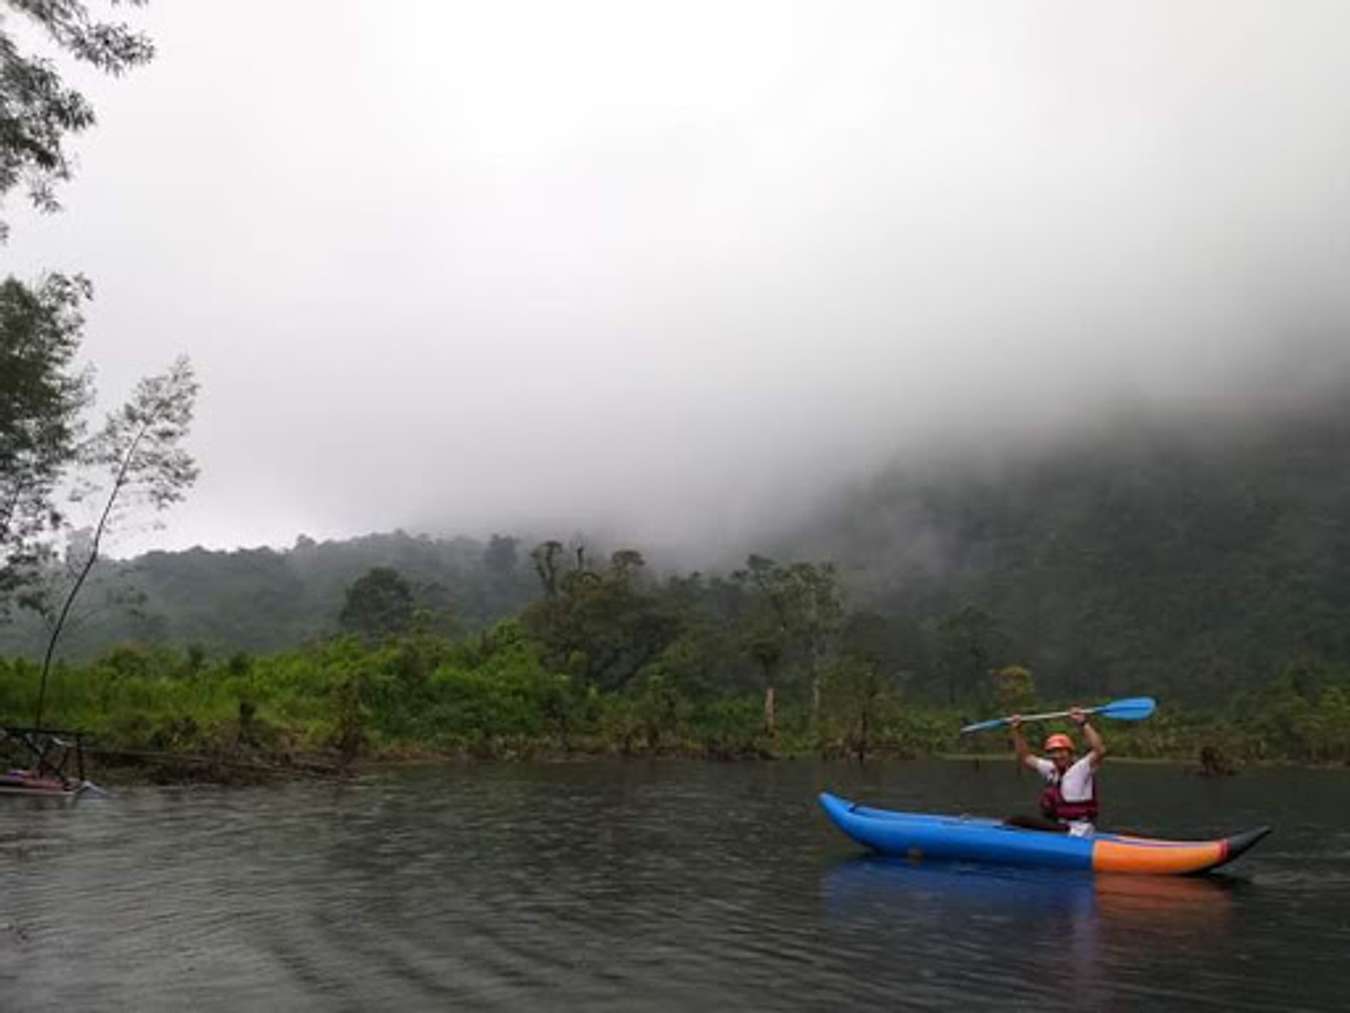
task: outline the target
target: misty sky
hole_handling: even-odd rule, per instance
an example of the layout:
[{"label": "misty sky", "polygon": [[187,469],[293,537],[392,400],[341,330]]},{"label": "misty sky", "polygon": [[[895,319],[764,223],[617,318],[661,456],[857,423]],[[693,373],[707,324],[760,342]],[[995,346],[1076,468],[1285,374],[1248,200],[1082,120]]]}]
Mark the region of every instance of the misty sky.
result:
[{"label": "misty sky", "polygon": [[1326,370],[1321,354],[1347,346],[1350,179],[1350,6],[1343,3],[1145,2],[451,2],[447,0],[160,0],[124,14],[155,37],[158,60],[116,82],[76,73],[96,103],[100,125],[76,141],[80,176],[62,191],[63,214],[35,218],[14,193],[4,208],[14,228],[0,268],[31,278],[44,268],[86,271],[97,285],[85,346],[108,404],[181,351],[191,354],[204,384],[192,444],[203,478],[163,532],[121,546],[226,547],[403,528],[440,534],[608,528],[637,543],[736,543],[752,525],[796,512],[847,479],[938,441],[1061,431],[1121,400],[1165,407],[1262,392]]}]

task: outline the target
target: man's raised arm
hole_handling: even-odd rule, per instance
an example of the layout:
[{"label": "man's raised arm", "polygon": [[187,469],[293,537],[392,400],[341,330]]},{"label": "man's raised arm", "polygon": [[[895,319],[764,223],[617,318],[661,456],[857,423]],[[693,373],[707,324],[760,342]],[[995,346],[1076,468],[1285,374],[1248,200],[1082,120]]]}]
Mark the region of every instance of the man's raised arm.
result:
[{"label": "man's raised arm", "polygon": [[1095,728],[1088,722],[1088,715],[1080,708],[1074,708],[1070,713],[1070,717],[1079,727],[1087,741],[1090,749],[1089,755],[1092,768],[1097,769],[1108,753],[1102,738]]},{"label": "man's raised arm", "polygon": [[1020,730],[1021,722],[1020,715],[1014,715],[1009,718],[1009,725],[1017,761],[1021,764],[1033,769],[1039,769],[1036,762],[1037,758],[1029,748]]}]

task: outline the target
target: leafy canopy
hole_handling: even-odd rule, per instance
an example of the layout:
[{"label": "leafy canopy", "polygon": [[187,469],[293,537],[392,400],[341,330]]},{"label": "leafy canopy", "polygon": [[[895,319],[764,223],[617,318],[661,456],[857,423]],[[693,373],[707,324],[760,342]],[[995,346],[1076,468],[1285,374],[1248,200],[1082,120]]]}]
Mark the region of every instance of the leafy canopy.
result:
[{"label": "leafy canopy", "polygon": [[61,516],[52,503],[52,494],[67,464],[75,457],[82,430],[80,415],[92,396],[89,372],[73,370],[83,319],[80,308],[89,295],[89,284],[82,278],[51,275],[31,289],[11,278],[0,283],[0,605],[42,556],[40,538],[61,523]]},{"label": "leafy canopy", "polygon": [[[114,76],[150,60],[155,53],[150,39],[121,23],[93,19],[87,4],[78,0],[6,0],[0,10],[0,199],[22,184],[34,206],[47,212],[58,209],[55,186],[72,178],[71,160],[65,145],[68,135],[78,133],[95,124],[94,109],[81,93],[65,84],[53,62],[39,55],[21,52],[3,13],[5,7],[26,17],[56,46],[78,60]],[[111,0],[111,6],[142,6],[145,0]],[[0,219],[0,243],[7,237],[7,224]]]},{"label": "leafy canopy", "polygon": [[[52,497],[65,472],[83,452],[81,413],[93,397],[90,373],[75,368],[83,321],[82,307],[93,293],[85,278],[52,273],[31,286],[11,277],[0,281],[0,610],[5,608],[19,588],[33,582],[36,569],[48,553],[41,539],[62,523]],[[24,51],[13,28],[24,23],[70,57],[114,76],[153,57],[151,41],[123,24],[94,18],[81,0],[0,0],[0,204],[15,187],[23,186],[37,209],[56,211],[55,186],[71,178],[71,161],[65,146],[68,137],[93,125],[94,111],[84,96],[64,83],[55,64],[44,56]],[[7,223],[0,218],[0,244],[8,237]],[[140,6],[144,0],[124,0],[128,6]]]},{"label": "leafy canopy", "polygon": [[414,594],[411,586],[398,571],[390,567],[374,567],[352,584],[347,590],[344,605],[339,616],[339,624],[344,629],[372,640],[405,631],[411,626],[414,615]]}]

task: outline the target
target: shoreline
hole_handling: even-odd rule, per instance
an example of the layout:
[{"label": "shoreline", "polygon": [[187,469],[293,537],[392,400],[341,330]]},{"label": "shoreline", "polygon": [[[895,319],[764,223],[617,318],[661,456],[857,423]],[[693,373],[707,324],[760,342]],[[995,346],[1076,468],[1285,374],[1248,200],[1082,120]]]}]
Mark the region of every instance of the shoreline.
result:
[{"label": "shoreline", "polygon": [[[155,752],[127,750],[89,750],[88,779],[110,787],[181,787],[204,786],[244,787],[307,781],[342,782],[399,769],[448,766],[467,767],[507,764],[544,766],[610,760],[629,762],[666,761],[709,763],[775,763],[804,761],[857,764],[857,758],[836,753],[824,755],[818,750],[746,751],[733,755],[688,748],[665,748],[653,750],[526,748],[489,752],[465,749],[439,750],[401,747],[357,757],[345,762],[330,753],[216,754]],[[1350,772],[1350,764],[1271,760],[1249,761],[1227,773],[1206,773],[1193,757],[1110,756],[1112,765],[1179,767],[1192,776],[1227,777],[1246,771],[1282,768]],[[924,762],[1014,764],[1011,754],[938,752],[921,754],[899,750],[876,750],[862,764]]]}]

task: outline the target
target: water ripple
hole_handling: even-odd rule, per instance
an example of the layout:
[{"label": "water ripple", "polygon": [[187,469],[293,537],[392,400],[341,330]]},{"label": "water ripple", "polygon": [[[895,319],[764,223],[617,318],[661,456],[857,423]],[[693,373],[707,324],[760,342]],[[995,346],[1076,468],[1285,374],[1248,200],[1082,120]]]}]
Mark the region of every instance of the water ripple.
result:
[{"label": "water ripple", "polygon": [[[1016,808],[1027,786],[992,766],[978,773],[958,764],[855,768],[802,764],[736,765],[596,763],[542,767],[425,768],[338,786],[134,791],[90,805],[0,807],[0,990],[24,1009],[91,1008],[184,1009],[821,1009],[841,1006],[963,1008],[1331,1008],[1338,1005],[1350,924],[1350,796],[1340,781],[1285,772],[1221,790],[1151,770],[1111,771],[1121,818],[1201,835],[1225,818],[1277,823],[1278,833],[1229,877],[1189,880],[1054,875],[866,860],[820,819],[811,801],[819,787],[836,786],[882,804],[981,811]],[[1131,798],[1152,798],[1151,812],[1129,808]],[[1303,800],[1281,820],[1280,799]]]}]

